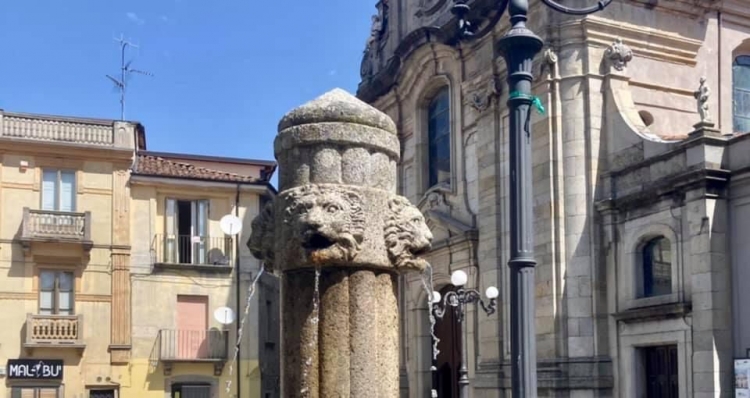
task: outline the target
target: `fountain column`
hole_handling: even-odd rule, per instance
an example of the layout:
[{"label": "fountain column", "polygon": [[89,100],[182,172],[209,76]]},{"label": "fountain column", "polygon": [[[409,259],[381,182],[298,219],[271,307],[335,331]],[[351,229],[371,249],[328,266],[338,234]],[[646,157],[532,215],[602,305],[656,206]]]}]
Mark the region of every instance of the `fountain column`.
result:
[{"label": "fountain column", "polygon": [[411,270],[422,271],[427,264],[417,257],[430,248],[432,237],[421,213],[404,198],[396,194],[397,168],[400,152],[395,125],[388,116],[339,88],[287,113],[280,122],[274,148],[279,167],[279,194],[254,221],[249,246],[253,254],[282,275],[282,396],[319,398],[397,398],[399,394],[399,337],[397,287],[397,273]]}]

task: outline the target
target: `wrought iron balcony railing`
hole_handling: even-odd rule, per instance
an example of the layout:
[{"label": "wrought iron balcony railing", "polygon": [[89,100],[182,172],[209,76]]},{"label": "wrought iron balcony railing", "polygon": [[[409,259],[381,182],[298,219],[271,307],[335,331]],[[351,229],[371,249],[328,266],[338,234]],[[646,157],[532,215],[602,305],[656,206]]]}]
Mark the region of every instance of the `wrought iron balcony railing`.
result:
[{"label": "wrought iron balcony railing", "polygon": [[62,241],[79,242],[89,249],[91,245],[91,212],[86,212],[82,213],[42,210],[33,210],[24,206],[23,213],[23,220],[22,225],[21,240],[25,242],[34,241]]},{"label": "wrought iron balcony railing", "polygon": [[159,331],[159,358],[161,361],[178,362],[203,362],[226,361],[228,357],[228,335],[227,331],[215,330],[178,330],[164,329]]},{"label": "wrought iron balcony railing", "polygon": [[27,314],[25,347],[29,348],[34,347],[76,347],[81,348],[85,346],[82,332],[83,328],[83,315],[49,315]]},{"label": "wrought iron balcony railing", "polygon": [[196,266],[224,268],[231,268],[234,260],[234,240],[230,237],[221,237],[157,234],[154,238],[153,245],[154,263],[158,265],[171,265]]}]

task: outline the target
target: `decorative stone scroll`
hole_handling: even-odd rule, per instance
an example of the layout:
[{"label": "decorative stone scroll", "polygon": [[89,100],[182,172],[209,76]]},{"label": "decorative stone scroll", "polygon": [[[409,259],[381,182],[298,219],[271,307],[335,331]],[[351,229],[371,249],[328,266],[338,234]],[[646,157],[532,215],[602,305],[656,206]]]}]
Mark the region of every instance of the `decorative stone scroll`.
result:
[{"label": "decorative stone scroll", "polygon": [[633,59],[633,53],[629,46],[623,43],[622,38],[617,37],[613,43],[606,49],[605,54],[606,59],[613,68],[618,71],[622,71],[626,68],[628,63]]},{"label": "decorative stone scroll", "polygon": [[405,198],[396,194],[397,168],[400,151],[395,125],[389,117],[342,90],[336,89],[288,113],[280,122],[275,144],[275,154],[279,164],[279,195],[254,219],[248,246],[254,256],[282,274],[283,359],[284,379],[282,397],[399,397],[399,383],[397,274],[404,271],[425,269],[426,263],[418,257],[430,249],[432,236],[420,211]]}]

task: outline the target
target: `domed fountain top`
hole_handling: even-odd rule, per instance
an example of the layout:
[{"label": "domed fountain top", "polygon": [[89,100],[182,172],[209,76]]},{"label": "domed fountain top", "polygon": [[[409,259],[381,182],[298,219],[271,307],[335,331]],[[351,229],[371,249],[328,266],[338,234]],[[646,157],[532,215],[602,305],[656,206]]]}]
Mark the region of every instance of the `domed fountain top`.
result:
[{"label": "domed fountain top", "polygon": [[281,120],[278,125],[279,132],[290,127],[306,124],[340,122],[357,124],[369,126],[384,130],[396,135],[396,126],[392,119],[382,112],[357,98],[344,90],[336,88],[311,101],[304,104],[288,112]]}]

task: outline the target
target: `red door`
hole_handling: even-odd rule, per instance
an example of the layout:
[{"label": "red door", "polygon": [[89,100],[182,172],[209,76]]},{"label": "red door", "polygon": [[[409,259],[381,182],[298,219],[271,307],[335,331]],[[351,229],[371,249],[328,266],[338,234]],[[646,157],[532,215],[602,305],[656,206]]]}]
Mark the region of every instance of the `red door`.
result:
[{"label": "red door", "polygon": [[207,353],[208,305],[208,296],[195,296],[179,295],[177,299],[177,356],[181,359],[201,359]]}]

